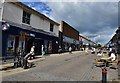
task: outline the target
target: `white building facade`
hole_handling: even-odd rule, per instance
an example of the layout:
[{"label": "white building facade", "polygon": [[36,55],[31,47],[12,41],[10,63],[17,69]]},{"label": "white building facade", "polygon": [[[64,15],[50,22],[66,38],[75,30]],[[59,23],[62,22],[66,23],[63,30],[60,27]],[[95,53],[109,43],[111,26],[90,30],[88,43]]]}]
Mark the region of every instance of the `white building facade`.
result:
[{"label": "white building facade", "polygon": [[[45,51],[47,53],[52,53],[57,52],[58,48],[59,32],[59,25],[58,23],[54,21],[42,14],[20,2],[5,2],[3,6],[0,8],[2,8],[1,13],[2,27],[2,42],[3,46],[4,46],[2,50],[3,54],[2,55],[4,56],[9,55],[13,55],[14,53],[18,53],[21,49],[24,53],[28,53],[30,50],[31,46],[35,45],[35,50],[36,54],[41,54],[41,45],[44,45]],[[10,25],[6,27],[9,29],[3,29],[4,28],[5,28],[7,24]]]}]

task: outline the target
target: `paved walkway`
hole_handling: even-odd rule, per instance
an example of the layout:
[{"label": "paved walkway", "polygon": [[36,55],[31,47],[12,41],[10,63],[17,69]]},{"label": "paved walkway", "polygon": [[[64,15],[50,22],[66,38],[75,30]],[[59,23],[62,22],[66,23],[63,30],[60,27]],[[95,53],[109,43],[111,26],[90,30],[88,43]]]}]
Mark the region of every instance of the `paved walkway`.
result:
[{"label": "paved walkway", "polygon": [[[58,57],[56,56],[61,56],[65,54],[69,54],[67,51],[66,53],[56,54],[48,54],[43,56],[46,56],[44,57],[41,57],[41,55],[37,55],[36,58],[37,59],[29,60],[27,61],[29,62],[33,62],[45,60],[45,58],[46,57],[49,56],[54,57],[52,56],[56,57],[54,56]],[[1,70],[5,69],[9,67],[12,67],[14,64],[14,60],[12,59],[8,60],[6,62],[2,62],[2,60],[0,63],[3,63],[1,64],[0,65],[0,70]],[[76,53],[81,51],[75,51],[72,53]]]},{"label": "paved walkway", "polygon": [[[101,69],[97,67],[93,67],[93,63],[94,61],[95,55],[88,54],[85,52],[73,52],[73,54],[68,54],[68,53],[57,56],[59,54],[57,54],[51,57],[47,56],[45,60],[43,61],[36,61],[35,64],[36,67],[35,67],[28,69],[24,70],[20,68],[13,70],[2,71],[3,75],[3,80],[6,81],[38,81],[100,81],[101,79]],[[110,81],[118,78],[117,74],[118,72],[117,70],[109,69],[108,68],[107,79]]]}]

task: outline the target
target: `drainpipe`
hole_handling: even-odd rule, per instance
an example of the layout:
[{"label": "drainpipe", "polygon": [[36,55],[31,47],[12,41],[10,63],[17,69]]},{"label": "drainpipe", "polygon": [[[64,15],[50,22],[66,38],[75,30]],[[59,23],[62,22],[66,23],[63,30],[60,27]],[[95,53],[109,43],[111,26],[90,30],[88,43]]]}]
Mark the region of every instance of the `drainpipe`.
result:
[{"label": "drainpipe", "polygon": [[1,9],[0,16],[0,21],[2,21],[3,16],[3,12],[5,0],[1,0],[0,3],[0,11]]},{"label": "drainpipe", "polygon": [[[1,29],[2,25],[2,19],[3,13],[4,1],[6,0],[0,0],[0,40],[2,40],[2,28]],[[2,41],[0,43],[0,49],[2,49]],[[2,50],[0,50],[0,55],[2,55]]]}]

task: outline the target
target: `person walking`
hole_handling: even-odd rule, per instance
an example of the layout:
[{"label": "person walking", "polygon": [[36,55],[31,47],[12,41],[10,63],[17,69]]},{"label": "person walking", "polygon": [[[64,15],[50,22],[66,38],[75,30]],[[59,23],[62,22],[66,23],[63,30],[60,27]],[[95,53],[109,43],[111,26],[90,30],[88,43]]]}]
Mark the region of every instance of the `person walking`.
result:
[{"label": "person walking", "polygon": [[45,53],[43,44],[41,48],[42,56],[43,57]]},{"label": "person walking", "polygon": [[69,50],[70,55],[72,53],[72,49],[70,45]]},{"label": "person walking", "polygon": [[31,58],[32,56],[34,60],[35,56],[34,58],[34,50],[35,46],[32,46],[30,52],[29,54],[28,52],[28,54],[24,56],[23,61],[23,68],[26,69],[27,67],[28,62],[28,58],[32,59]]},{"label": "person walking", "polygon": [[61,54],[62,53],[62,49],[59,45],[59,48],[58,53]]},{"label": "person walking", "polygon": [[31,60],[33,56],[33,60],[35,58],[34,54],[36,54],[34,52],[35,46],[32,46],[30,52],[31,53],[29,53],[24,57],[25,59],[30,57]]}]

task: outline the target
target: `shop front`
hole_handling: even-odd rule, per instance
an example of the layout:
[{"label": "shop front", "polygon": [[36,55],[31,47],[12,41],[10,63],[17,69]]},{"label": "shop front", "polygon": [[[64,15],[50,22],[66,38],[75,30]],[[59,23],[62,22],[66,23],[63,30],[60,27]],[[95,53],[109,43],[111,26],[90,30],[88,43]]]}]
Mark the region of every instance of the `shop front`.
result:
[{"label": "shop front", "polygon": [[2,56],[11,56],[16,54],[17,53],[23,53],[21,54],[25,53],[23,54],[29,53],[32,46],[34,45],[35,47],[35,54],[37,55],[41,55],[41,46],[43,45],[45,49],[45,53],[52,53],[57,52],[58,48],[58,37],[53,36],[45,33],[44,35],[43,31],[41,34],[41,32],[34,29],[33,31],[32,29],[30,30],[26,28],[25,30],[25,28],[12,25],[10,25],[9,29],[5,30],[2,31]]},{"label": "shop front", "polygon": [[71,46],[73,51],[80,49],[79,48],[79,41],[75,39],[67,37],[68,36],[63,36],[63,46],[62,46],[64,51],[67,52],[65,51],[69,51],[69,47]]}]

